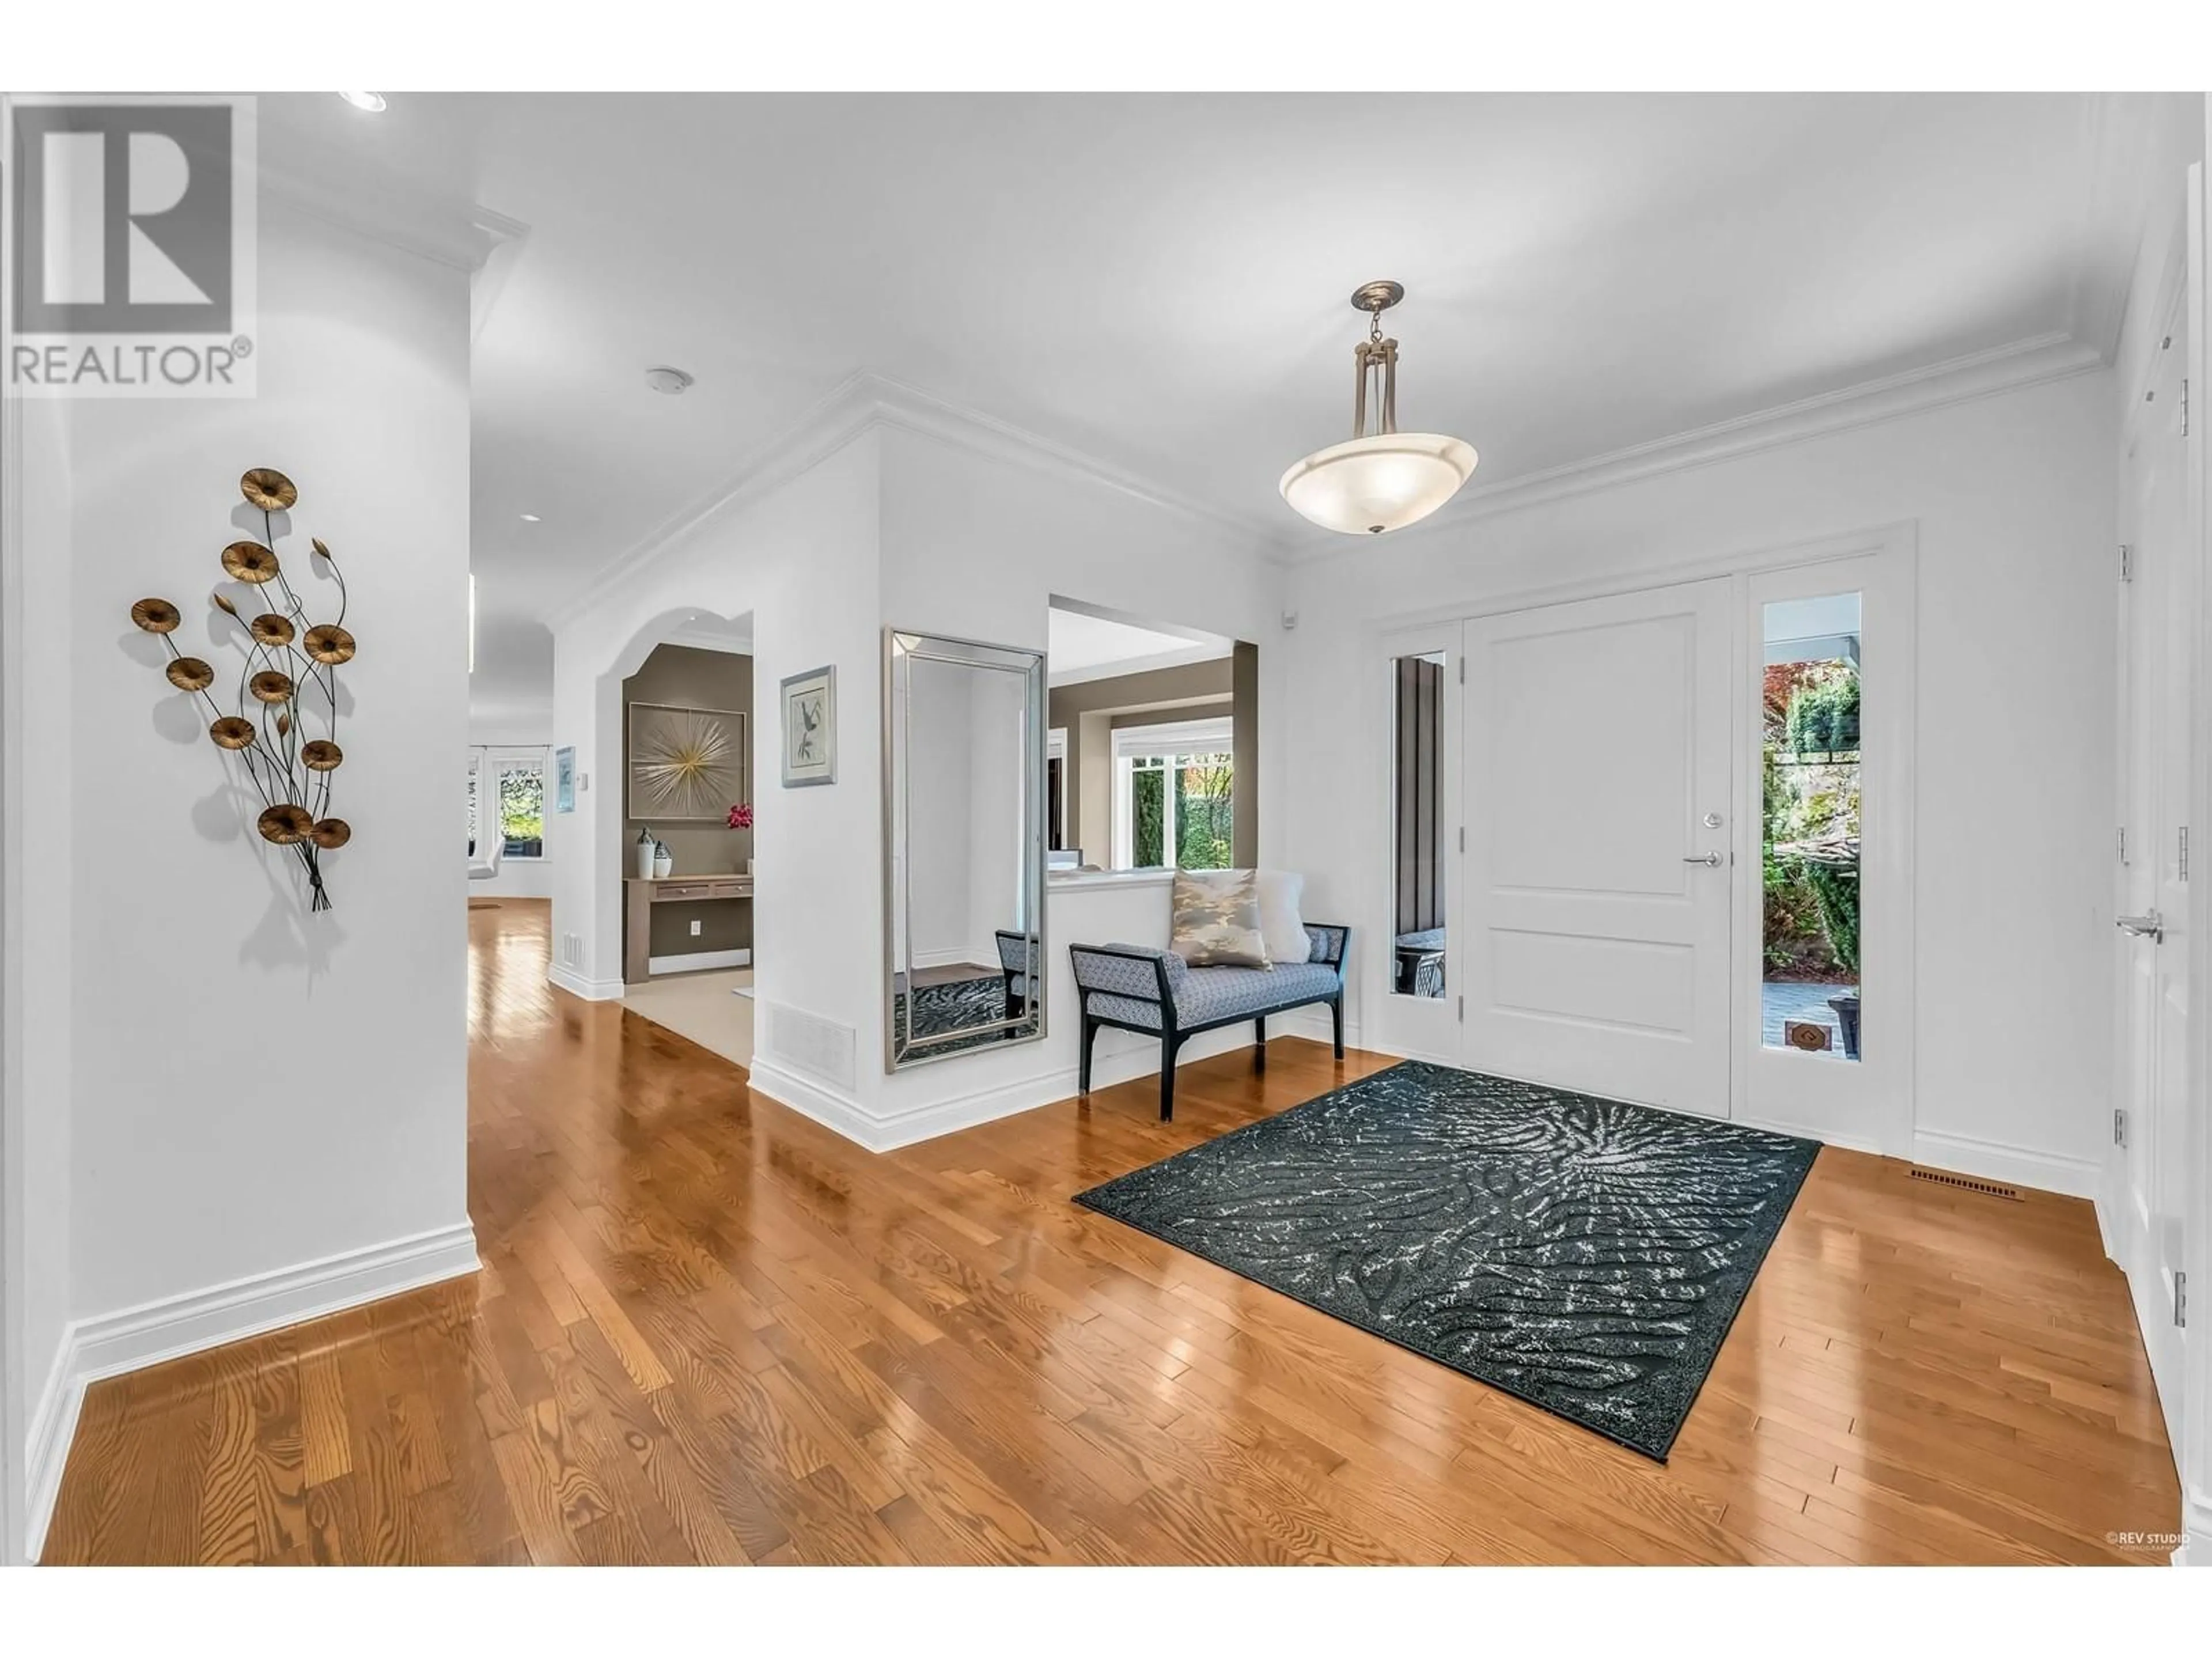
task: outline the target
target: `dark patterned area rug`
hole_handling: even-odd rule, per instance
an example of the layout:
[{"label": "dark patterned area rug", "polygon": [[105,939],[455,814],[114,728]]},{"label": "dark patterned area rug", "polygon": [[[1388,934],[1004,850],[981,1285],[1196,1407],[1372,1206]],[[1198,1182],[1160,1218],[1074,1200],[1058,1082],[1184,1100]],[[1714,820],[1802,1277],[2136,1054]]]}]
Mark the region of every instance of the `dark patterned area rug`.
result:
[{"label": "dark patterned area rug", "polygon": [[1078,1195],[1075,1201],[1663,1462],[1819,1149],[1819,1142],[1420,1062],[1407,1062]]}]

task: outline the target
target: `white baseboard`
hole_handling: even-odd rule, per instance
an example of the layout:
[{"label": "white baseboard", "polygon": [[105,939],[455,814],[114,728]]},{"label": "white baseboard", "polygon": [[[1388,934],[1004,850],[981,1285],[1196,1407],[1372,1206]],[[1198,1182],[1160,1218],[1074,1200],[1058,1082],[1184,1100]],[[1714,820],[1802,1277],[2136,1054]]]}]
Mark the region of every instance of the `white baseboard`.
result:
[{"label": "white baseboard", "polygon": [[[917,1106],[889,1116],[868,1112],[857,1103],[757,1055],[749,1074],[755,1091],[822,1124],[872,1152],[886,1152],[1071,1098],[1078,1093],[1079,1074],[1075,1065],[1061,1065],[978,1092]],[[1158,1074],[1160,1044],[1130,1034],[1101,1030],[1093,1058],[1093,1091]],[[1178,1058],[1181,1065],[1251,1047],[1249,1028],[1241,1025],[1204,1035],[1186,1043]]]},{"label": "white baseboard", "polygon": [[1933,1168],[2075,1197],[2094,1199],[2102,1183],[2102,1170],[2095,1160],[2068,1158],[2000,1142],[1922,1129],[1913,1135],[1912,1161]]},{"label": "white baseboard", "polygon": [[86,1388],[94,1382],[477,1272],[479,1265],[471,1224],[466,1222],[70,1323],[33,1431],[26,1544],[32,1560],[41,1550]]},{"label": "white baseboard", "polygon": [[2185,1492],[2181,1516],[2181,1533],[2189,1541],[2174,1550],[2170,1559],[2173,1566],[2212,1567],[2212,1492],[2192,1491]]},{"label": "white baseboard", "polygon": [[[1334,1043],[1333,1018],[1326,1008],[1309,1006],[1268,1017],[1269,1036],[1296,1036],[1324,1044]],[[1347,1016],[1344,1040],[1347,1049],[1362,1046],[1358,1024]],[[1420,1058],[1425,1057],[1407,1054],[1401,1058]]]},{"label": "white baseboard", "polygon": [[651,975],[679,974],[747,966],[751,963],[751,953],[749,948],[678,953],[674,955],[649,957],[648,971]]},{"label": "white baseboard", "polygon": [[24,1559],[34,1563],[40,1559],[84,1395],[84,1383],[72,1379],[70,1334],[65,1330],[38,1398],[27,1431]]},{"label": "white baseboard", "polygon": [[547,980],[556,988],[579,998],[588,1000],[618,1000],[623,994],[624,985],[621,980],[589,980],[571,969],[556,963],[548,967]]},{"label": "white baseboard", "polygon": [[817,1122],[870,1151],[887,1150],[872,1139],[873,1119],[853,1099],[803,1077],[757,1052],[747,1073],[750,1089]]}]

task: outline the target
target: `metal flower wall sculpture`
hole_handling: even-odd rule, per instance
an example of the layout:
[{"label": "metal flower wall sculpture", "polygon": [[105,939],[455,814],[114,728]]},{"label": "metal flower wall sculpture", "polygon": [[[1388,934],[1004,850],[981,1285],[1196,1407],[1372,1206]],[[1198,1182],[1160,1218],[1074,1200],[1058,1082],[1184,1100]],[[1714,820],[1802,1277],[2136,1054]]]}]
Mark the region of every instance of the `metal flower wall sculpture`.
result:
[{"label": "metal flower wall sculpture", "polygon": [[[223,570],[266,607],[252,615],[217,587],[211,602],[245,629],[234,710],[227,711],[210,693],[217,675],[209,661],[180,653],[173,637],[182,619],[179,607],[164,599],[142,599],[130,612],[137,627],[161,639],[170,653],[166,678],[179,690],[199,698],[213,716],[208,732],[216,746],[238,757],[264,807],[255,824],[264,841],[294,851],[311,889],[311,912],[330,909],[321,855],[347,845],[352,833],[345,820],[329,815],[331,777],[344,758],[337,742],[337,670],[354,658],[356,644],[344,626],[348,590],[337,560],[321,539],[309,538],[313,552],[336,580],[338,607],[334,621],[313,624],[286,576],[274,547],[273,514],[292,507],[299,494],[291,480],[273,469],[256,468],[242,475],[240,486],[245,500],[264,514],[264,539],[233,541],[220,555]],[[305,727],[312,717],[322,733],[310,738]]]}]

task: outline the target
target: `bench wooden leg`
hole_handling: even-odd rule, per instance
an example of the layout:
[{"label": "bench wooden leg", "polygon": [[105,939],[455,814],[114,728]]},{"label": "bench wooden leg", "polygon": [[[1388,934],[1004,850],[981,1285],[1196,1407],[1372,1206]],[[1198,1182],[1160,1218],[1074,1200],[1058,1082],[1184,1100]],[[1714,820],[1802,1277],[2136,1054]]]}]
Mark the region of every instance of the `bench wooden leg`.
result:
[{"label": "bench wooden leg", "polygon": [[1180,1043],[1175,1037],[1164,1038],[1161,1078],[1160,1121],[1172,1121],[1177,1054]]},{"label": "bench wooden leg", "polygon": [[1340,1060],[1345,1058],[1343,999],[1340,992],[1331,1002],[1333,1022],[1334,1059]]},{"label": "bench wooden leg", "polygon": [[1083,1022],[1080,1044],[1079,1094],[1087,1096],[1091,1090],[1093,1044],[1098,1026],[1096,1021],[1086,1016]]},{"label": "bench wooden leg", "polygon": [[1255,1071],[1264,1071],[1267,1062],[1267,1043],[1266,1017],[1262,1015],[1255,1018],[1254,1024],[1255,1032]]}]

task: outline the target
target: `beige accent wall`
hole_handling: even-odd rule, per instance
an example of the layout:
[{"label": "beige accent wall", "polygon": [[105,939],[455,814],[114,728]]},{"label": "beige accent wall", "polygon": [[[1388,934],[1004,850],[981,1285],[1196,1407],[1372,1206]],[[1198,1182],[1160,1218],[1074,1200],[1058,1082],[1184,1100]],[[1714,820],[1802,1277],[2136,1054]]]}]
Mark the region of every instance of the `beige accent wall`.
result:
[{"label": "beige accent wall", "polygon": [[[624,877],[635,874],[635,845],[647,821],[629,817],[629,707],[634,702],[733,711],[746,715],[747,799],[757,802],[762,738],[754,708],[752,658],[749,655],[663,643],[623,684],[623,763],[617,783],[623,792],[624,824],[620,853]],[[694,905],[663,904],[653,907],[651,950],[655,957],[750,947],[752,929],[750,904],[719,901]],[[676,875],[742,872],[752,852],[753,834],[703,820],[652,822],[656,838],[668,846]],[[699,937],[691,936],[689,927],[695,918],[702,923]]]},{"label": "beige accent wall", "polygon": [[[1235,856],[1241,866],[1257,863],[1257,648],[1239,642],[1236,656],[1053,688],[1048,694],[1048,725],[1067,732],[1069,752],[1064,786],[1066,798],[1066,845],[1082,848],[1085,863],[1106,866],[1111,856],[1112,732],[1118,728],[1177,720],[1230,718],[1235,729]],[[1250,785],[1244,779],[1249,763],[1254,776]]]}]

